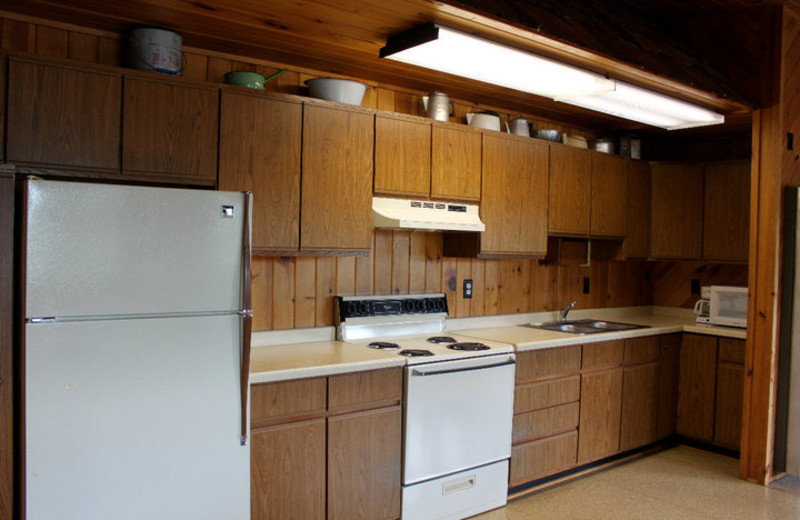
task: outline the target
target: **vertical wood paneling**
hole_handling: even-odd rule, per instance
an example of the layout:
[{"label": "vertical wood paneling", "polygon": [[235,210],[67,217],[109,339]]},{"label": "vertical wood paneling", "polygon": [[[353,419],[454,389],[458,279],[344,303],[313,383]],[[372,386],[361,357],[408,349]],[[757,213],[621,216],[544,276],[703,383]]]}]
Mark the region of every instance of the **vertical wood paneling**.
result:
[{"label": "vertical wood paneling", "polygon": [[391,231],[376,230],[374,233],[374,241],[373,254],[374,260],[373,271],[374,275],[373,288],[375,294],[387,294],[391,293],[393,251],[392,250],[393,239]]},{"label": "vertical wood paneling", "polygon": [[295,328],[300,328],[313,327],[315,324],[316,302],[317,291],[316,278],[317,259],[313,257],[299,257],[296,259],[295,278]]},{"label": "vertical wood paneling", "polygon": [[320,257],[316,259],[316,295],[315,326],[326,326],[333,325],[333,317],[334,311],[333,298],[337,292],[336,279],[336,259],[333,257]]},{"label": "vertical wood paneling", "polygon": [[294,328],[294,319],[296,298],[295,294],[295,259],[286,257],[282,257],[276,259],[273,263],[273,270],[272,317],[274,329],[285,329]]},{"label": "vertical wood paneling", "polygon": [[99,59],[98,52],[99,48],[97,36],[71,31],[70,30],[68,40],[68,59],[92,63],[97,63]]},{"label": "vertical wood paneling", "polygon": [[251,272],[252,274],[252,305],[254,310],[253,325],[253,330],[269,330],[273,328],[272,314],[273,292],[272,274],[273,272],[273,259],[269,257],[253,257]]},{"label": "vertical wood paneling", "polygon": [[391,290],[391,294],[409,294],[409,289],[410,248],[410,232],[406,231],[394,231],[392,239],[392,259]]},{"label": "vertical wood paneling", "polygon": [[363,295],[372,294],[374,289],[373,280],[374,282],[374,266],[372,257],[358,257],[356,260],[356,294]]},{"label": "vertical wood paneling", "polygon": [[207,67],[206,80],[213,82],[224,82],[224,75],[232,70],[232,64],[231,60],[217,57],[207,57]]},{"label": "vertical wood paneling", "polygon": [[457,258],[456,263],[456,317],[467,317],[471,315],[471,309],[472,299],[468,299],[464,298],[463,289],[464,280],[468,279],[472,279],[472,260],[465,258]]},{"label": "vertical wood paneling", "polygon": [[196,81],[208,81],[208,57],[203,55],[191,52],[182,52],[183,64],[183,68],[180,75],[187,80]]},{"label": "vertical wood paneling", "polygon": [[443,244],[443,240],[441,234],[437,233],[425,233],[425,292],[437,292],[441,290],[442,282],[442,270],[441,263]]},{"label": "vertical wood paneling", "polygon": [[335,295],[347,296],[356,294],[356,257],[337,257],[335,260]]},{"label": "vertical wood paneling", "polygon": [[123,58],[123,47],[121,41],[115,38],[100,37],[98,40],[98,59],[101,64],[113,66],[120,66],[126,62]]},{"label": "vertical wood paneling", "polygon": [[485,262],[477,259],[472,260],[473,298],[471,304],[471,316],[480,316],[485,314],[484,309],[484,299],[486,295],[485,276]]},{"label": "vertical wood paneling", "polygon": [[445,294],[447,298],[449,306],[449,316],[453,317],[458,315],[458,300],[456,292],[457,290],[457,260],[454,258],[443,257],[441,262],[442,268],[441,292]]},{"label": "vertical wood paneling", "polygon": [[2,49],[9,51],[34,52],[36,43],[36,26],[25,22],[15,20],[3,19],[2,24]]},{"label": "vertical wood paneling", "polygon": [[66,30],[52,28],[44,26],[38,26],[36,33],[36,54],[42,57],[54,59],[67,59],[69,52],[69,36]]},{"label": "vertical wood paneling", "polygon": [[411,233],[409,249],[410,250],[409,265],[409,293],[422,293],[426,292],[425,281],[426,283],[426,236],[432,233]]}]

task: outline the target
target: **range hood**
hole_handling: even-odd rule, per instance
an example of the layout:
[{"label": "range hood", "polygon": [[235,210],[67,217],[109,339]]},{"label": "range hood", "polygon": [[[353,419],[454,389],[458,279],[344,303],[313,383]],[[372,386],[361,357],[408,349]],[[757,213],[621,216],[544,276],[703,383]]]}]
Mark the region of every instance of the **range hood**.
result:
[{"label": "range hood", "polygon": [[373,197],[372,201],[373,217],[373,227],[384,229],[404,229],[438,231],[464,231],[481,232],[485,230],[485,226],[480,219],[477,205],[414,200]]}]

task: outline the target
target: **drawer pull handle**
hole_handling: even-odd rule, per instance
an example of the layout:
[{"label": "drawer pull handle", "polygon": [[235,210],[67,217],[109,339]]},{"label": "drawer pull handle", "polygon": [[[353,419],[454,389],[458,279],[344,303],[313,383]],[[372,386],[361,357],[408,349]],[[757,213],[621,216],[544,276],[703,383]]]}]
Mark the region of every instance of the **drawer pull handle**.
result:
[{"label": "drawer pull handle", "polygon": [[442,494],[446,495],[469,489],[475,486],[476,482],[476,478],[475,475],[471,475],[471,476],[453,481],[447,482],[442,485]]}]

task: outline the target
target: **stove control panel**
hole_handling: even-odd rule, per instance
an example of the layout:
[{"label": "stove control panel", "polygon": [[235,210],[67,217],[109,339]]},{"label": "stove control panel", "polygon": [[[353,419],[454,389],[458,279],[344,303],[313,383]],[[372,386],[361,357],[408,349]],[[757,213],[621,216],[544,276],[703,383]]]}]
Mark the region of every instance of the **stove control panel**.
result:
[{"label": "stove control panel", "polygon": [[417,314],[429,314],[442,313],[447,314],[448,310],[446,297],[443,293],[433,295],[407,295],[360,297],[336,297],[339,323],[349,318],[365,318],[387,316],[395,316]]}]

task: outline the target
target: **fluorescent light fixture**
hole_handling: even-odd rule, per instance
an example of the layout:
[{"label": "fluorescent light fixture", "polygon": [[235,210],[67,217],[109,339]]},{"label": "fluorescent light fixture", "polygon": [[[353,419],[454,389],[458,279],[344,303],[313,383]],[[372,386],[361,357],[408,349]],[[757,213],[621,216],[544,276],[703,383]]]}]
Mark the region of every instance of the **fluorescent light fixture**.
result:
[{"label": "fluorescent light fixture", "polygon": [[684,129],[724,123],[724,116],[705,108],[624,83],[616,82],[616,90],[590,96],[576,97],[564,100],[566,103],[592,110],[670,130]]},{"label": "fluorescent light fixture", "polygon": [[401,34],[389,38],[385,47],[380,50],[380,57],[394,60],[554,99],[611,91],[614,87],[614,82],[600,75],[569,66],[500,44],[492,42],[461,32],[428,23]]},{"label": "fluorescent light fixture", "polygon": [[380,52],[381,57],[550,98],[559,101],[622,118],[670,130],[689,128],[724,123],[724,116],[704,108],[627,84],[608,79],[601,75],[570,66],[501,44],[496,43],[461,32],[442,27],[430,22],[389,38]]}]

